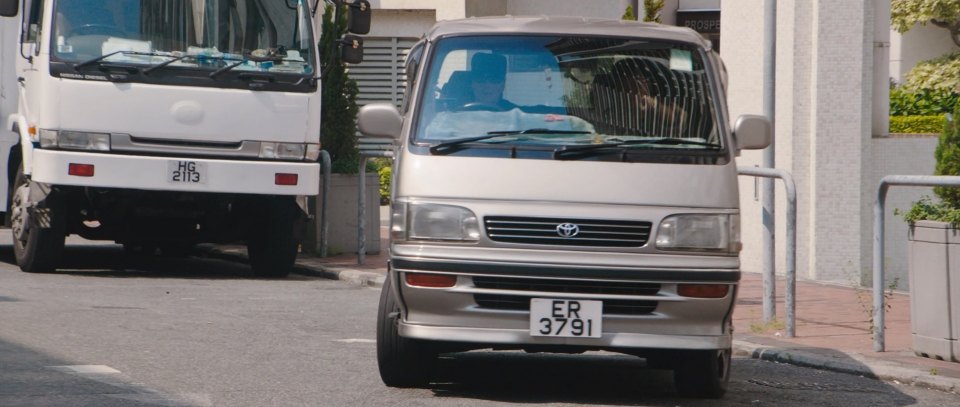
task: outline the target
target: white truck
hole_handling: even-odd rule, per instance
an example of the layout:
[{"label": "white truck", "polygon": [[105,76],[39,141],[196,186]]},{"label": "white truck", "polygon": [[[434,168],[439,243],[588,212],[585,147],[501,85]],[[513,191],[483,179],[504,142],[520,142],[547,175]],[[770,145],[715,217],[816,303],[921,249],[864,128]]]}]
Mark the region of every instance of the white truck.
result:
[{"label": "white truck", "polygon": [[[325,4],[315,0],[0,0],[0,40],[2,89],[0,149],[0,210],[8,213],[17,264],[25,272],[47,272],[57,269],[67,235],[75,234],[88,239],[117,241],[130,251],[181,253],[196,243],[245,242],[255,276],[286,277],[294,262],[307,213],[304,196],[317,195],[320,173],[320,67],[314,15]],[[349,30],[363,35],[369,28],[369,3],[365,0],[333,1],[337,8],[350,7]],[[355,62],[362,58],[362,38],[349,34],[341,40],[343,61]]]}]

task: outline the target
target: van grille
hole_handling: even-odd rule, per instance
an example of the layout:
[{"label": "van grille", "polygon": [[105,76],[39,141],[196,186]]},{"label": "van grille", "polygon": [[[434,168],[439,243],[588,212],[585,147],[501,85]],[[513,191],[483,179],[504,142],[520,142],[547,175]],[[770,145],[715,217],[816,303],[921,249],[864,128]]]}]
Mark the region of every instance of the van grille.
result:
[{"label": "van grille", "polygon": [[[487,235],[493,241],[509,243],[604,247],[641,247],[649,240],[652,222],[634,221],[521,217],[485,217],[484,222]],[[576,233],[562,235],[559,230],[561,225],[572,225],[576,227]]]},{"label": "van grille", "polygon": [[[515,296],[496,294],[474,294],[474,300],[480,308],[501,310],[530,311],[530,297]],[[658,301],[638,300],[603,300],[603,315],[645,315],[653,313],[658,305]]]},{"label": "van grille", "polygon": [[[609,282],[601,281],[512,278],[473,276],[473,282],[475,287],[483,289],[492,289],[525,292],[543,292],[577,294],[592,294],[654,296],[660,291],[661,285],[656,283]],[[480,308],[504,310],[529,311],[531,297],[523,295],[495,294],[475,294],[474,299]],[[658,301],[642,300],[603,299],[603,313],[613,315],[645,315],[654,312],[658,304]]]}]

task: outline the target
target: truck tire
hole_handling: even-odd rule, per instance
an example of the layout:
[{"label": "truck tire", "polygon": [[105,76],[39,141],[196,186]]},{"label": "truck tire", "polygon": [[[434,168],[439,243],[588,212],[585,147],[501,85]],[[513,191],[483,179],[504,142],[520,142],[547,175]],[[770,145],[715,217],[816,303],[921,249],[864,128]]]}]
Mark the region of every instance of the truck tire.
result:
[{"label": "truck tire", "polygon": [[424,341],[405,338],[399,336],[397,326],[399,317],[399,307],[393,294],[392,279],[388,275],[381,292],[377,323],[377,358],[380,376],[384,384],[390,387],[407,388],[424,387],[429,384],[437,359],[438,354],[434,348]]},{"label": "truck tire", "polygon": [[715,399],[721,398],[726,393],[730,375],[731,349],[719,349],[721,350],[695,351],[680,352],[674,370],[674,379],[677,392],[684,397],[706,398]]},{"label": "truck tire", "polygon": [[41,228],[34,222],[27,219],[27,209],[30,181],[24,176],[22,166],[17,172],[13,189],[13,196],[11,200],[11,229],[13,237],[13,249],[16,261],[22,271],[32,273],[43,273],[55,271],[62,255],[65,243],[65,213],[55,196],[48,197],[45,203],[50,212],[50,223],[49,228]]},{"label": "truck tire", "polygon": [[262,213],[255,222],[253,229],[253,235],[248,238],[247,245],[249,261],[253,271],[254,276],[262,278],[285,278],[291,272],[296,259],[299,246],[299,234],[296,229],[302,225],[298,215],[299,210],[293,199],[277,198],[271,200],[264,205]]}]

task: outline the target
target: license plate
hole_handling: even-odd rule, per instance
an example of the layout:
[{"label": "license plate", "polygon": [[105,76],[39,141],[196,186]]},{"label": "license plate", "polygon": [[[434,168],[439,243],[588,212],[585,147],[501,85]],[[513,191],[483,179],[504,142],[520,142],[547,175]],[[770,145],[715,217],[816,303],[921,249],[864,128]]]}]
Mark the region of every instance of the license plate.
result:
[{"label": "license plate", "polygon": [[578,337],[600,338],[602,333],[602,301],[551,299],[533,298],[530,305],[530,332],[531,336]]},{"label": "license plate", "polygon": [[167,180],[169,183],[182,184],[206,184],[207,180],[207,170],[205,162],[187,161],[168,161],[168,167]]}]

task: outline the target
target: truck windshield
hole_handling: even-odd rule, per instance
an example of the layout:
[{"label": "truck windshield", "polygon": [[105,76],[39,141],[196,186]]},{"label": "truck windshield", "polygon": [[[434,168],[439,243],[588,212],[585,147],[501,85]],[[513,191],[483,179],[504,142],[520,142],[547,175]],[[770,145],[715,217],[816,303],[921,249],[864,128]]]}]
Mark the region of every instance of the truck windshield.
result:
[{"label": "truck windshield", "polygon": [[419,145],[429,145],[431,153],[447,153],[475,148],[521,148],[549,150],[554,158],[571,159],[606,154],[621,154],[634,151],[720,153],[725,147],[716,123],[715,106],[702,50],[688,45],[641,39],[545,36],[478,36],[442,38],[434,48],[422,90],[414,141]]},{"label": "truck windshield", "polygon": [[91,62],[155,65],[191,68],[214,71],[236,64],[231,70],[288,73],[306,75],[315,72],[313,53],[315,49],[309,10],[305,1],[299,0],[58,0],[55,11],[52,49],[54,61],[70,63]]}]

